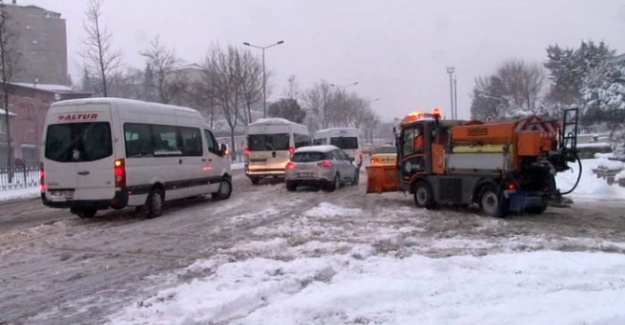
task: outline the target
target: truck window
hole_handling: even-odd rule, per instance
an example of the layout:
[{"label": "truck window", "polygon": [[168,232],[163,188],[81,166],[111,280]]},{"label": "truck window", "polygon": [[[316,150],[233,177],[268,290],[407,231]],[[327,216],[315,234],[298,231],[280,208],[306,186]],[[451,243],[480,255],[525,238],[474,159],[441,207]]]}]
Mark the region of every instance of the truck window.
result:
[{"label": "truck window", "polygon": [[88,123],[77,123],[55,124],[49,125],[46,133],[45,154],[45,158],[58,162],[87,162],[99,160],[108,157],[113,154],[110,126],[109,122],[92,122]]},{"label": "truck window", "polygon": [[356,137],[332,137],[330,140],[330,144],[335,146],[341,149],[347,150],[352,149],[358,149],[358,138]]},{"label": "truck window", "polygon": [[253,134],[248,136],[248,147],[250,151],[266,151],[289,150],[289,133],[284,133],[282,134]]}]

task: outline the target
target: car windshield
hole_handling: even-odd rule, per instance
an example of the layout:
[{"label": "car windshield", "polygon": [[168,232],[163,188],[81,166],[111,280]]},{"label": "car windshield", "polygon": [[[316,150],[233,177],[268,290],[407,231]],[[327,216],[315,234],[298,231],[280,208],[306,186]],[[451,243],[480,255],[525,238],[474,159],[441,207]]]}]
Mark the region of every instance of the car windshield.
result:
[{"label": "car windshield", "polygon": [[335,146],[341,149],[347,150],[352,149],[358,149],[358,138],[356,137],[332,137],[330,140],[330,144]]},{"label": "car windshield", "polygon": [[397,153],[397,148],[392,146],[386,146],[384,147],[377,147],[374,149],[374,153],[377,154],[390,154]]},{"label": "car windshield", "polygon": [[313,162],[320,161],[326,159],[327,159],[327,154],[322,152],[317,152],[308,151],[304,152],[297,152],[293,155],[292,160],[294,162]]},{"label": "car windshield", "polygon": [[289,150],[289,133],[282,133],[280,134],[256,134],[248,136],[248,147],[250,151],[264,151]]},{"label": "car windshield", "polygon": [[110,127],[109,122],[94,122],[92,123],[77,123],[55,124],[49,126],[46,133],[45,152],[45,157],[53,161],[62,162],[87,162],[102,159],[112,155],[112,147]]}]

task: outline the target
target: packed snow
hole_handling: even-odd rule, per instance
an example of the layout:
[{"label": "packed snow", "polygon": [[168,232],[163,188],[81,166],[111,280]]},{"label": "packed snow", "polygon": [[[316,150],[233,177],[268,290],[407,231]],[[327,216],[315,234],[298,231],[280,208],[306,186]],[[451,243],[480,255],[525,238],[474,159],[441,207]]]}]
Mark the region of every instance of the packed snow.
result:
[{"label": "packed snow", "polygon": [[192,323],[279,324],[554,324],[592,323],[619,324],[625,323],[625,309],[616,302],[625,300],[625,255],[603,253],[570,253],[549,251],[482,256],[456,256],[444,258],[413,256],[401,259],[375,255],[375,249],[370,247],[349,254],[297,259],[290,261],[256,258],[238,262],[219,264],[213,261],[202,261],[190,266],[189,270],[200,268],[211,273],[208,277],[165,290],[124,310],[112,318],[112,324],[188,324]]},{"label": "packed snow", "polygon": [[[363,225],[353,226],[358,232],[351,233],[342,226],[336,226],[342,233],[336,233],[332,223],[353,223],[361,217],[385,219],[390,214],[411,215],[415,220],[435,212],[404,207],[380,210],[372,217],[361,208],[342,203],[322,202],[289,218],[289,222],[254,229],[251,234],[271,239],[258,240],[254,239],[221,250],[211,259],[199,260],[188,267],[171,274],[161,275],[157,283],[174,284],[160,289],[155,295],[139,298],[131,305],[110,316],[112,324],[380,324],[625,324],[625,310],[617,302],[625,299],[625,255],[605,252],[619,252],[625,249],[624,243],[588,238],[552,238],[548,236],[515,235],[500,241],[495,238],[475,238],[459,235],[449,238],[429,238],[399,239],[398,233],[413,233],[425,230],[426,224],[417,223],[370,229]],[[591,172],[605,159],[583,160],[582,180],[573,197],[590,199],[625,198],[625,188],[607,184],[605,180],[599,179]],[[275,206],[250,214],[245,214],[231,220],[235,226],[254,219],[261,221],[282,212]],[[577,169],[558,176],[559,186],[564,187],[575,182]],[[596,252],[553,251],[578,246],[610,249]],[[479,218],[476,227],[497,228],[500,220]],[[399,255],[387,252],[383,243],[405,247]],[[439,257],[421,255],[426,250],[456,253]],[[175,281],[187,274],[194,275],[190,281],[182,283]],[[375,238],[376,245],[364,244],[366,238]],[[318,240],[299,241],[316,233]]]}]

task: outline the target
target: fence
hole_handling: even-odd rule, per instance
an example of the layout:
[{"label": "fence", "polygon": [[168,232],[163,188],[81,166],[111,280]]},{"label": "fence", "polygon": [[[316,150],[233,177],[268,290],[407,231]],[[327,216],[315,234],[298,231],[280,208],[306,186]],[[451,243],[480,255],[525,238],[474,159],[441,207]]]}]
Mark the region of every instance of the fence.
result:
[{"label": "fence", "polygon": [[[16,189],[20,189],[39,186],[39,166],[17,166],[9,168],[0,167],[0,191],[12,190]],[[9,182],[9,176],[12,172],[12,180],[13,181]]]}]

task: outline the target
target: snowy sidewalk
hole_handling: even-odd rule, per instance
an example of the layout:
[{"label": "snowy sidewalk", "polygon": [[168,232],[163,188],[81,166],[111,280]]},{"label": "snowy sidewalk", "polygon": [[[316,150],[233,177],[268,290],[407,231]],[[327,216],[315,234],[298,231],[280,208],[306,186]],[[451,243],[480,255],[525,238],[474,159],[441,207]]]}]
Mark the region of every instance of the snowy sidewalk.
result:
[{"label": "snowy sidewalk", "polygon": [[212,261],[197,262],[186,270],[190,273],[213,273],[213,275],[162,291],[157,295],[127,309],[112,319],[112,324],[176,324],[209,323],[269,325],[306,324],[580,324],[584,323],[625,324],[625,310],[620,302],[625,301],[625,256],[605,253],[570,253],[549,251],[526,253],[489,255],[484,257],[464,256],[437,258],[414,256],[402,259],[370,255],[375,253],[375,248],[363,246],[347,255],[338,255],[316,258],[302,258],[287,262],[260,258],[218,265]]}]

